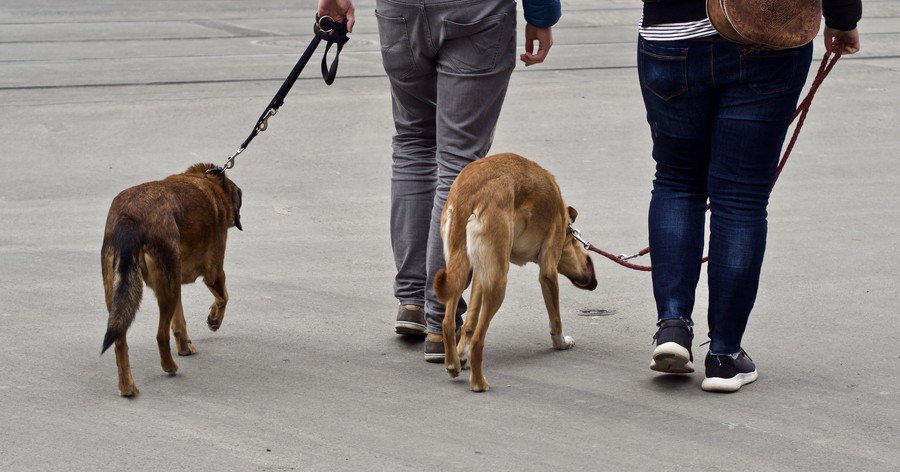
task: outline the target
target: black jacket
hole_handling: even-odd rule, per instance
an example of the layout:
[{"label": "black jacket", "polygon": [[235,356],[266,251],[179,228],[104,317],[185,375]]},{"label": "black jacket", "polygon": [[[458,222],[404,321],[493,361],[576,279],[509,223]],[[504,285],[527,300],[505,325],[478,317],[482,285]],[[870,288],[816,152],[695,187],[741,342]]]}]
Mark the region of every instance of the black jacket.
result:
[{"label": "black jacket", "polygon": [[[706,0],[644,0],[643,26],[700,20],[706,18]],[[823,0],[823,12],[827,26],[834,29],[845,31],[854,30],[862,14],[861,0]]]}]

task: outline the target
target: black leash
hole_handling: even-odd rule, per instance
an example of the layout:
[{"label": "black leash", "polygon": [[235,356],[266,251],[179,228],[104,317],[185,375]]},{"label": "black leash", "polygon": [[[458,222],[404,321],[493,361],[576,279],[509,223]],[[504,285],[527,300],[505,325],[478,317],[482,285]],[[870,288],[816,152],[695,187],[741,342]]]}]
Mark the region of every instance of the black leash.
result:
[{"label": "black leash", "polygon": [[[221,173],[234,167],[235,158],[244,151],[256,136],[267,129],[269,118],[276,114],[282,103],[322,40],[327,42],[321,64],[321,70],[324,81],[327,85],[331,85],[335,79],[339,62],[339,56],[343,47],[349,40],[346,21],[338,22],[327,16],[316,15],[316,22],[314,26],[314,37],[278,91],[257,121],[256,125],[250,134],[235,153],[231,155],[223,166],[211,169],[206,173]],[[329,50],[335,43],[337,46],[335,56],[329,68],[327,60]]]}]

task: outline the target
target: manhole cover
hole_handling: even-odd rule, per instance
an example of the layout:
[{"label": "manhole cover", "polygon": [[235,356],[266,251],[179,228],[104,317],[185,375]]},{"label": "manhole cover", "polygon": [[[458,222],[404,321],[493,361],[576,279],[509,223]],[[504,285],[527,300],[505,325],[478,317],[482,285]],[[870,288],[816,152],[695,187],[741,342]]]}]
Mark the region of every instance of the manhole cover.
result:
[{"label": "manhole cover", "polygon": [[578,315],[581,316],[593,317],[608,316],[614,315],[617,313],[615,310],[597,309],[580,309]]}]

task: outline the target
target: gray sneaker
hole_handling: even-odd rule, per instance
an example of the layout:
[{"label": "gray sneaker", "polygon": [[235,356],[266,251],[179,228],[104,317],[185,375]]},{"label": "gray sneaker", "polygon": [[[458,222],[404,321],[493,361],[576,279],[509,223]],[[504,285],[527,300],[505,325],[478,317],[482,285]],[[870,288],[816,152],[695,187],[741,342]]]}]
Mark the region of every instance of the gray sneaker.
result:
[{"label": "gray sneaker", "polygon": [[424,353],[425,361],[431,363],[444,363],[445,352],[442,335],[440,334],[428,334],[424,344]]},{"label": "gray sneaker", "polygon": [[425,334],[426,330],[424,309],[420,306],[416,305],[400,305],[398,311],[395,326],[395,330],[397,334],[411,336],[421,336]]},{"label": "gray sneaker", "polygon": [[[445,353],[442,334],[429,333],[425,339],[424,348],[424,355],[426,362],[433,363],[444,363]],[[458,327],[456,333],[456,341],[459,341],[461,334],[461,327]]]}]

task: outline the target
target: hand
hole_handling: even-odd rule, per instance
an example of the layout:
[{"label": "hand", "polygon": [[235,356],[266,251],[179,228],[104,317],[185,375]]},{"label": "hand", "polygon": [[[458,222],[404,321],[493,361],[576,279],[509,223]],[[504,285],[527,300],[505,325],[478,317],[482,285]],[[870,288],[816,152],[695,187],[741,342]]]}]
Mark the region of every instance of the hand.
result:
[{"label": "hand", "polygon": [[842,54],[854,54],[860,50],[860,42],[858,29],[854,29],[849,31],[843,31],[830,28],[826,26],[824,30],[824,38],[826,50],[832,53],[836,53],[840,48],[839,44],[843,44]]},{"label": "hand", "polygon": [[352,0],[318,0],[318,8],[317,13],[321,16],[328,16],[338,22],[342,21],[346,18],[348,32],[352,32],[355,21],[355,12]]},{"label": "hand", "polygon": [[[520,55],[520,60],[525,63],[526,67],[537,64],[542,63],[545,59],[553,43],[552,34],[552,27],[540,28],[527,24],[525,31],[525,53]],[[538,41],[538,48],[536,54],[534,51],[534,42]]]}]

